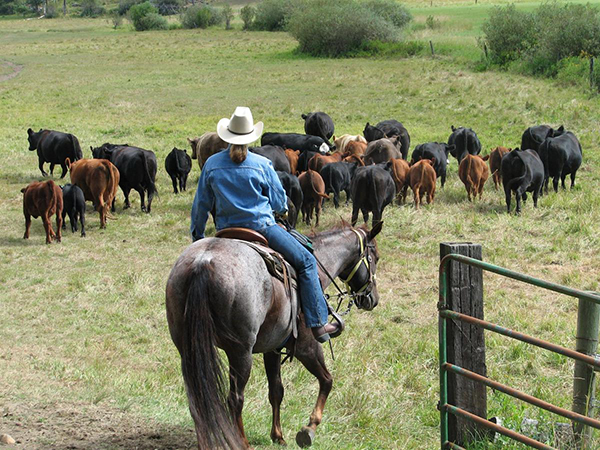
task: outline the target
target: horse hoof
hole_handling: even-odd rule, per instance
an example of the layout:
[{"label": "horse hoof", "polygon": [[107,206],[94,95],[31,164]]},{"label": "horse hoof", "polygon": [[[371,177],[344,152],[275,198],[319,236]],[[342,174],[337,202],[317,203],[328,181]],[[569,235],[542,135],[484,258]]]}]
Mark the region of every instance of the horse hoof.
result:
[{"label": "horse hoof", "polygon": [[306,447],[310,447],[313,443],[315,436],[315,431],[310,428],[305,426],[297,433],[296,438],[296,442],[298,446],[302,448]]}]

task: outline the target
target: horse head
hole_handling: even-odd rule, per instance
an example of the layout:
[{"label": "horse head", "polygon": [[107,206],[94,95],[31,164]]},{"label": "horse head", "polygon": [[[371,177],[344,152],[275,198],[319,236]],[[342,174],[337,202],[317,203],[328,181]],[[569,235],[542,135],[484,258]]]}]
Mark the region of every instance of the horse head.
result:
[{"label": "horse head", "polygon": [[381,231],[383,222],[379,222],[369,231],[366,227],[362,227],[352,230],[359,237],[359,249],[358,256],[340,273],[340,277],[349,287],[354,298],[354,302],[358,308],[370,311],[376,307],[379,301],[379,295],[376,283],[376,271],[379,255],[375,240],[376,235]]}]

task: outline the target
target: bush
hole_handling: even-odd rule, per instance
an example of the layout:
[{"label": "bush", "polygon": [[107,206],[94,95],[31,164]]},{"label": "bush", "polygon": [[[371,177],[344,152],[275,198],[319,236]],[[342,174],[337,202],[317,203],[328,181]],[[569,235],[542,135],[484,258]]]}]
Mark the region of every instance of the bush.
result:
[{"label": "bush", "polygon": [[418,41],[394,42],[369,41],[362,44],[360,48],[355,52],[351,52],[349,56],[362,57],[400,57],[408,57],[415,56],[424,52],[426,48],[425,43]]},{"label": "bush", "polygon": [[48,5],[46,9],[46,12],[44,18],[50,19],[58,17],[58,13],[55,7],[51,5]]},{"label": "bush", "polygon": [[294,5],[291,0],[263,0],[256,8],[253,26],[254,29],[265,31],[281,31],[286,29],[287,23],[290,18]]},{"label": "bush", "polygon": [[221,13],[224,21],[225,21],[225,27],[227,30],[231,29],[231,21],[233,20],[234,16],[234,12],[232,7],[228,4],[226,4],[222,9]]},{"label": "bush", "polygon": [[429,15],[426,19],[426,23],[425,21],[426,28],[431,29],[439,28],[440,24],[439,20],[436,20],[433,15]]},{"label": "bush", "polygon": [[105,10],[103,6],[98,4],[96,0],[83,0],[81,4],[81,17],[97,17],[104,14]]},{"label": "bush", "polygon": [[401,4],[394,0],[370,0],[365,3],[365,6],[379,17],[399,28],[403,28],[412,20],[412,16],[408,10]]},{"label": "bush", "polygon": [[407,24],[406,19],[399,20],[397,12],[383,13],[380,6],[388,3],[384,1],[361,2],[357,0],[304,0],[294,11],[289,21],[289,31],[299,42],[299,51],[317,56],[338,56],[359,51],[370,41],[393,42],[399,41],[402,27],[395,24],[400,23]]},{"label": "bush", "polygon": [[483,24],[482,29],[485,35],[485,39],[493,62],[497,64],[503,65],[511,61],[519,59],[528,48],[532,45],[535,36],[534,19],[532,14],[516,10],[514,3],[503,7],[499,6],[494,8],[489,19]]},{"label": "bush", "polygon": [[183,2],[182,0],[154,0],[153,3],[157,8],[160,15],[171,15],[178,14],[181,10]]},{"label": "bush", "polygon": [[143,0],[120,0],[119,3],[118,8],[118,12],[120,15],[124,15],[128,13],[131,7],[137,4],[139,4],[143,2]]},{"label": "bush", "polygon": [[158,14],[158,10],[148,2],[134,5],[129,10],[130,18],[136,31],[157,30],[164,30],[168,28],[168,24],[166,19]]},{"label": "bush", "polygon": [[256,9],[250,5],[245,5],[240,11],[240,16],[243,22],[243,30],[247,30],[252,28],[254,19],[256,14]]},{"label": "bush", "polygon": [[31,8],[27,7],[27,6],[24,0],[16,0],[12,1],[5,1],[0,3],[0,15],[11,15],[15,14],[24,15],[31,12]]},{"label": "bush", "polygon": [[209,5],[198,5],[190,7],[182,14],[181,21],[183,27],[188,29],[199,28],[205,29],[210,26],[222,24],[224,19],[220,11]]}]

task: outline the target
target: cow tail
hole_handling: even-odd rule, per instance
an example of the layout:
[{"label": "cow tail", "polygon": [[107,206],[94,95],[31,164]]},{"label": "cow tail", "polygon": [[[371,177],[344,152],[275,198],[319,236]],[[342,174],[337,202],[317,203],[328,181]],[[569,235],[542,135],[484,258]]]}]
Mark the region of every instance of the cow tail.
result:
[{"label": "cow tail", "polygon": [[508,185],[505,187],[511,191],[516,191],[516,188],[512,188],[519,185],[525,180],[527,176],[529,171],[529,167],[528,166],[518,153],[517,152],[517,157],[519,157],[523,163],[525,170],[525,171],[522,176],[513,179],[509,181]]},{"label": "cow tail", "polygon": [[146,184],[146,189],[149,197],[152,194],[157,194],[157,192],[155,184],[150,174],[147,160],[146,156],[142,153],[142,158],[144,169],[144,174],[146,178],[145,182]]},{"label": "cow tail", "polygon": [[538,153],[542,161],[544,169],[544,182],[545,184],[545,180],[549,178],[549,165],[548,160],[549,146],[549,142],[548,140],[544,140],[544,142],[540,145],[539,149],[539,153]]},{"label": "cow tail", "polygon": [[469,155],[467,155],[468,160],[467,165],[467,171],[466,178],[469,185],[468,189],[472,189],[475,187],[475,183],[473,181],[471,177],[471,170],[473,157]]},{"label": "cow tail", "polygon": [[317,188],[315,187],[314,182],[313,174],[311,173],[310,172],[316,172],[310,169],[309,168],[309,174],[308,174],[310,178],[311,184],[312,187],[314,192],[319,196],[324,198],[329,199],[329,195],[319,192]]},{"label": "cow tail", "polygon": [[68,134],[71,141],[73,150],[73,162],[83,158],[83,156],[79,141],[78,141],[77,137],[72,134]]}]

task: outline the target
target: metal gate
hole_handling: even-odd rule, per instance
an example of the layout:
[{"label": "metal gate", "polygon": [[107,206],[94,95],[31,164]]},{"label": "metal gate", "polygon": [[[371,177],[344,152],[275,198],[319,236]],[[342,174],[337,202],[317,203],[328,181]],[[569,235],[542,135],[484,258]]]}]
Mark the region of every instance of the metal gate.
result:
[{"label": "metal gate", "polygon": [[483,320],[448,309],[447,296],[450,288],[447,270],[451,260],[472,266],[548,290],[580,299],[580,303],[590,302],[594,305],[600,305],[600,296],[595,294],[574,289],[542,280],[458,254],[448,254],[441,261],[439,271],[439,347],[440,369],[440,401],[439,406],[441,417],[441,448],[463,448],[455,443],[449,442],[448,417],[449,413],[466,419],[532,447],[540,449],[550,449],[551,447],[521,434],[491,422],[456,406],[448,403],[448,373],[451,372],[487,386],[528,403],[564,417],[574,422],[595,428],[600,430],[600,422],[584,415],[558,407],[499,383],[447,361],[447,320],[466,322],[482,328],[568,357],[600,371],[600,359],[533,337],[518,332]]}]

